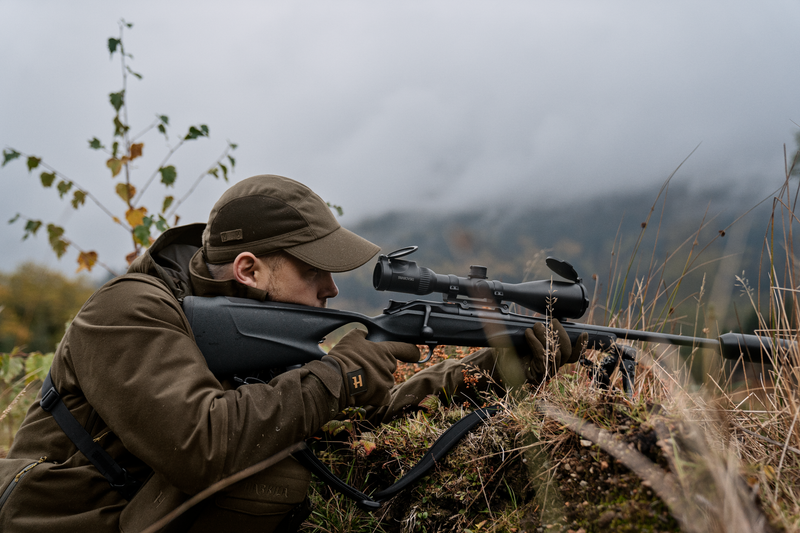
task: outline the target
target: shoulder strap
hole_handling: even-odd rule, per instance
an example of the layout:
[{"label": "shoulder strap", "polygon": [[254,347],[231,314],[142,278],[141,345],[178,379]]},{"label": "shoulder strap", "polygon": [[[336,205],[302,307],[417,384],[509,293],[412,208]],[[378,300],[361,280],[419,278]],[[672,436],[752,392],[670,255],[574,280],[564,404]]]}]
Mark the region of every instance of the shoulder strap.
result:
[{"label": "shoulder strap", "polygon": [[331,472],[324,463],[317,458],[309,448],[294,453],[294,457],[302,464],[332,488],[354,500],[357,506],[363,510],[371,512],[379,508],[382,502],[417,482],[428,473],[431,468],[452,449],[459,440],[476,426],[498,412],[496,405],[474,411],[450,427],[440,436],[417,464],[405,475],[392,485],[370,497],[346,483]]},{"label": "shoulder strap", "polygon": [[47,373],[42,390],[42,398],[40,402],[42,409],[50,413],[67,436],[109,482],[112,488],[118,491],[126,500],[130,500],[140,487],[140,483],[128,475],[127,471],[118,464],[91,436],[80,424],[61,399],[52,382],[50,372]]}]

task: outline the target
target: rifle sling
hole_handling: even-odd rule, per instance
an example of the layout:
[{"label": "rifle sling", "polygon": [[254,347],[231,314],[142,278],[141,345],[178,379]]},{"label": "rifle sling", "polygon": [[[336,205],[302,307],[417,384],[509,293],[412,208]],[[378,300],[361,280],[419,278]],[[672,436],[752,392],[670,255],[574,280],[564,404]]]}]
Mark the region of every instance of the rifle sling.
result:
[{"label": "rifle sling", "polygon": [[421,459],[411,470],[392,485],[370,497],[346,483],[331,472],[324,463],[317,458],[309,448],[297,452],[293,455],[297,460],[332,488],[355,501],[356,505],[364,511],[373,511],[380,507],[381,503],[417,482],[430,471],[437,461],[441,459],[470,431],[476,426],[498,412],[498,407],[491,406],[476,410],[466,416],[446,430],[434,443]]},{"label": "rifle sling", "polygon": [[98,444],[78,421],[66,406],[52,383],[50,372],[47,373],[42,389],[42,398],[39,403],[43,410],[50,413],[66,435],[84,455],[108,481],[112,488],[118,491],[126,500],[130,500],[140,488],[140,482],[128,475],[127,471],[123,468]]}]

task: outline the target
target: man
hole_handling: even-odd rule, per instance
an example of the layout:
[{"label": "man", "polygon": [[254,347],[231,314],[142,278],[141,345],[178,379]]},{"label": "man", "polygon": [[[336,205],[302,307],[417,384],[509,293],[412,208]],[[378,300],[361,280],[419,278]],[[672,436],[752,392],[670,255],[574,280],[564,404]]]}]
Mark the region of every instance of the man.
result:
[{"label": "man", "polygon": [[[169,229],[121,276],[104,285],[82,307],[59,346],[50,371],[53,393],[39,394],[21,426],[7,459],[0,461],[0,529],[4,531],[93,532],[140,531],[189,496],[312,435],[347,406],[367,406],[372,421],[388,420],[415,406],[428,394],[442,392],[453,398],[464,391],[461,361],[447,361],[413,377],[401,386],[392,387],[396,360],[418,361],[418,348],[405,343],[366,341],[364,332],[351,332],[321,360],[281,373],[268,382],[233,387],[227,376],[214,376],[208,369],[181,308],[184,296],[235,296],[323,307],[339,293],[330,273],[356,269],[376,255],[380,248],[340,226],[324,201],[306,187],[285,177],[267,175],[252,177],[231,187],[214,206],[207,223]],[[295,531],[309,511],[306,496],[311,474],[291,457],[194,507],[170,531]],[[562,348],[546,359],[544,329],[527,333],[532,350],[520,370],[530,382],[539,382],[563,363],[577,360],[578,351],[558,326]],[[61,405],[73,417],[100,451],[81,452],[55,416]],[[490,349],[471,355],[469,363],[492,373],[497,357]],[[360,388],[349,387],[347,377],[361,375]],[[125,474],[109,482],[108,469]]]}]

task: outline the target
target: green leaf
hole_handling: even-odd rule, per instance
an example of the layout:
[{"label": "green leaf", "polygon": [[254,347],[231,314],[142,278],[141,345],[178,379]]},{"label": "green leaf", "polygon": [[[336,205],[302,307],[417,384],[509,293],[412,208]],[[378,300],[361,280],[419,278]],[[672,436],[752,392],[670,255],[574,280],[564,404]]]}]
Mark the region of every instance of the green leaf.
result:
[{"label": "green leaf", "polygon": [[219,170],[216,166],[208,171],[208,174],[213,176],[218,179],[219,177]]},{"label": "green leaf", "polygon": [[119,142],[115,141],[112,145],[112,157],[115,158],[117,157],[118,150],[119,146]]},{"label": "green leaf", "polygon": [[171,206],[174,200],[174,196],[166,196],[164,199],[162,208],[161,212],[166,214],[167,209]]},{"label": "green leaf", "polygon": [[68,181],[65,180],[61,180],[57,186],[59,193],[60,198],[64,198],[62,197],[71,189],[72,185],[72,183]]},{"label": "green leaf", "polygon": [[102,144],[100,140],[95,137],[88,141],[91,149],[95,149],[96,150],[105,148]]},{"label": "green leaf", "polygon": [[40,176],[41,182],[43,186],[47,188],[51,187],[57,175],[53,172],[50,173],[46,172],[42,172]]},{"label": "green leaf", "polygon": [[54,355],[54,353],[43,354],[39,352],[34,352],[29,354],[25,361],[25,374],[27,375],[26,384],[27,384],[36,379],[44,380],[51,366]]},{"label": "green leaf", "polygon": [[42,222],[38,220],[27,220],[26,224],[24,229],[25,233],[22,240],[26,240],[30,235],[35,235],[42,225]]},{"label": "green leaf", "polygon": [[208,135],[208,127],[202,124],[200,129],[193,126],[190,127],[189,131],[185,137],[185,140],[191,140],[195,139],[199,137],[206,136]]},{"label": "green leaf", "polygon": [[128,131],[129,127],[123,124],[120,120],[118,114],[114,119],[113,124],[114,122],[115,130],[114,135],[122,137],[124,133]]},{"label": "green leaf", "polygon": [[9,162],[17,158],[22,154],[12,149],[3,149],[3,161],[1,167],[5,166]]},{"label": "green leaf", "polygon": [[167,222],[163,217],[164,216],[159,215],[159,219],[155,224],[158,231],[163,233],[165,231],[170,228]]},{"label": "green leaf", "polygon": [[169,125],[169,120],[168,116],[164,115],[160,115],[159,118],[164,125]]},{"label": "green leaf", "polygon": [[163,124],[159,124],[157,128],[159,132],[165,135],[166,137],[166,129],[164,125]]},{"label": "green leaf", "polygon": [[20,217],[21,216],[20,213],[18,213],[8,221],[8,224],[12,224],[16,222]]},{"label": "green leaf", "polygon": [[63,227],[56,226],[53,224],[48,224],[47,228],[49,243],[59,259],[65,252],[69,243],[62,238],[64,231]]},{"label": "green leaf", "polygon": [[119,39],[113,38],[109,38],[108,41],[108,48],[110,53],[113,57],[113,53],[116,51],[117,47],[121,45],[121,40]]},{"label": "green leaf", "polygon": [[228,170],[226,166],[224,164],[220,163],[219,162],[218,166],[222,169],[223,173],[223,178],[227,183],[228,179]]},{"label": "green leaf", "polygon": [[238,145],[238,144],[233,143],[229,143],[229,145],[233,151],[234,150],[237,149]]},{"label": "green leaf", "polygon": [[11,382],[17,379],[24,369],[24,361],[22,357],[17,356],[14,354],[4,354],[0,354],[0,379],[7,383]]},{"label": "green leaf", "polygon": [[175,181],[177,176],[177,172],[174,166],[170,165],[171,166],[159,168],[159,172],[161,173],[161,182],[166,186],[172,186]]},{"label": "green leaf", "polygon": [[229,155],[228,154],[228,159],[230,163],[232,170],[235,166],[235,159]]},{"label": "green leaf", "polygon": [[150,242],[150,230],[148,226],[142,225],[137,225],[133,230],[133,236],[135,241],[139,244],[145,246],[149,246]]},{"label": "green leaf", "polygon": [[120,108],[124,105],[124,95],[125,91],[123,90],[117,93],[109,93],[110,104],[114,107],[115,111],[119,112]]},{"label": "green leaf", "polygon": [[73,195],[73,200],[72,198],[71,203],[74,209],[78,209],[79,205],[83,205],[85,203],[86,193],[80,190],[76,190]]},{"label": "green leaf", "polygon": [[329,202],[326,202],[327,206],[332,209],[335,209],[340,217],[343,216],[344,212],[342,207],[338,205],[333,204]]},{"label": "green leaf", "polygon": [[29,156],[27,159],[27,167],[30,173],[33,169],[34,169],[38,167],[41,161],[41,158],[38,158],[34,156]]}]

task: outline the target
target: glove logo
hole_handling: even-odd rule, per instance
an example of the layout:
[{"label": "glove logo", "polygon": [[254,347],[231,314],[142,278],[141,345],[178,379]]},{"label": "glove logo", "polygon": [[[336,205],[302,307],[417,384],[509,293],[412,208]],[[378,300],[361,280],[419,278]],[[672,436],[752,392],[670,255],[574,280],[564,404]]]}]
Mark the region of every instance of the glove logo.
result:
[{"label": "glove logo", "polygon": [[364,385],[364,374],[362,368],[354,371],[346,373],[348,377],[349,391],[351,396],[364,392],[367,389]]}]

